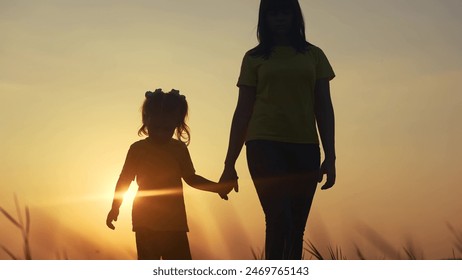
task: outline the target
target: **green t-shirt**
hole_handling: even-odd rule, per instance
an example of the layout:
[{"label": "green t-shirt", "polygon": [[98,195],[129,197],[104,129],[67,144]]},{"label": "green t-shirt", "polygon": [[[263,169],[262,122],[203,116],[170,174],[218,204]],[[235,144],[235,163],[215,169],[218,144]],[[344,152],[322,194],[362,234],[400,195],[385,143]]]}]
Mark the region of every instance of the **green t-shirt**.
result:
[{"label": "green t-shirt", "polygon": [[256,86],[256,99],[252,116],[249,123],[246,141],[259,139],[295,143],[319,143],[314,112],[314,91],[316,79],[324,78],[333,79],[335,74],[327,58],[321,49],[312,45],[306,53],[299,53],[290,46],[275,47],[269,59],[251,56],[248,51],[244,56],[238,81],[237,86]]}]

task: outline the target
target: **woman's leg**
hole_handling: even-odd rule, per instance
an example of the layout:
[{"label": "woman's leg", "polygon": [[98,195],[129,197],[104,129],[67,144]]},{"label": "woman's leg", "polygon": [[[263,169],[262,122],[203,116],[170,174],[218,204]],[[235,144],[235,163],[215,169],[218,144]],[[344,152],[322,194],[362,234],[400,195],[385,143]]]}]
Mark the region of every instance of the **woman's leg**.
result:
[{"label": "woman's leg", "polygon": [[317,171],[319,167],[319,149],[318,145],[293,144],[259,140],[247,142],[247,158],[250,172],[261,204],[265,214],[266,228],[265,253],[266,259],[301,259],[303,247],[303,236],[306,223],[317,184]]},{"label": "woman's leg", "polygon": [[291,186],[290,212],[291,216],[290,219],[291,223],[290,227],[290,231],[287,237],[286,246],[284,253],[284,259],[301,260],[303,253],[303,242],[304,232],[317,185],[317,172],[311,172],[311,174],[306,174],[292,181]]},{"label": "woman's leg", "polygon": [[285,189],[283,176],[286,172],[287,168],[283,155],[275,143],[270,141],[251,141],[247,143],[247,157],[249,170],[265,215],[266,230],[265,234],[265,259],[283,259],[283,254],[287,235],[289,231],[290,223],[289,219],[290,201],[289,196]]},{"label": "woman's leg", "polygon": [[303,254],[303,239],[307,221],[318,182],[318,174],[320,163],[320,151],[318,145],[306,144],[289,144],[287,147],[287,152],[291,157],[289,161],[290,165],[289,169],[291,174],[288,186],[290,190],[291,220],[290,232],[284,258],[286,259],[301,259]]}]

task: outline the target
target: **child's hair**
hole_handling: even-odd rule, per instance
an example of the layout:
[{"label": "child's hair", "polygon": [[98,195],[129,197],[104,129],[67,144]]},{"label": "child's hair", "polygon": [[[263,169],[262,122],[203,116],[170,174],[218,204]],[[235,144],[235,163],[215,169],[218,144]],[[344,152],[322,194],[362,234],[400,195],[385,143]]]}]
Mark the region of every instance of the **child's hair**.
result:
[{"label": "child's hair", "polygon": [[153,92],[149,91],[145,93],[145,100],[141,108],[142,114],[142,125],[138,132],[139,136],[146,135],[144,136],[149,136],[148,122],[155,118],[176,118],[177,122],[175,133],[177,139],[188,145],[190,141],[190,130],[186,122],[188,114],[188,105],[185,96],[180,94],[178,90],[173,89],[167,93],[163,92],[162,89],[157,89]]}]

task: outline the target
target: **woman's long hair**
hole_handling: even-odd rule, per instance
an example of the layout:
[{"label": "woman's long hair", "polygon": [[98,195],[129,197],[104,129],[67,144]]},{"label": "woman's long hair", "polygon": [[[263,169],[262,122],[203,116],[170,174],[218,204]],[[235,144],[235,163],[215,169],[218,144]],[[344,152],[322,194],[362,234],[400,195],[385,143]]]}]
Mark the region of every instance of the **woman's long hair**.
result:
[{"label": "woman's long hair", "polygon": [[257,32],[258,45],[250,51],[250,55],[255,56],[261,56],[266,59],[270,57],[274,44],[270,28],[267,23],[267,16],[269,11],[285,9],[290,10],[293,16],[293,20],[289,34],[290,42],[297,52],[304,53],[308,50],[311,44],[307,42],[305,34],[305,25],[303,15],[298,0],[261,0],[260,5]]}]

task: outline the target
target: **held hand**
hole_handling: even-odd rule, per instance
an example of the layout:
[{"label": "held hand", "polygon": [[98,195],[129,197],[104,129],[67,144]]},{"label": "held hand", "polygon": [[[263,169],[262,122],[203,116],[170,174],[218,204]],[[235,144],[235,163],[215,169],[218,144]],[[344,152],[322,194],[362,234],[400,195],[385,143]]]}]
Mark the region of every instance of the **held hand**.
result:
[{"label": "held hand", "polygon": [[111,209],[107,215],[106,224],[110,229],[114,230],[115,228],[115,227],[112,223],[113,221],[117,221],[117,220],[119,213],[119,209]]},{"label": "held hand", "polygon": [[336,173],[335,160],[331,160],[325,159],[327,160],[324,160],[321,166],[319,174],[318,182],[322,182],[324,174],[326,174],[326,180],[325,184],[321,187],[321,191],[322,190],[330,189],[335,183],[336,179]]},{"label": "held hand", "polygon": [[219,187],[217,192],[222,199],[227,200],[228,200],[228,194],[233,188],[233,187],[228,185],[224,183],[218,183],[218,185]]},{"label": "held hand", "polygon": [[224,186],[224,190],[228,193],[232,191],[234,189],[237,193],[239,189],[238,182],[238,178],[237,173],[234,167],[225,167],[225,168],[220,178],[219,183],[223,185]]},{"label": "held hand", "polygon": [[227,195],[229,192],[228,193],[224,191],[225,192],[220,192],[218,193],[221,198],[225,200],[228,200],[228,195]]}]

